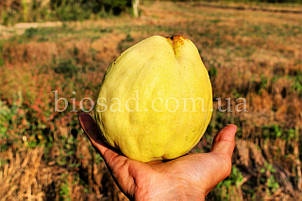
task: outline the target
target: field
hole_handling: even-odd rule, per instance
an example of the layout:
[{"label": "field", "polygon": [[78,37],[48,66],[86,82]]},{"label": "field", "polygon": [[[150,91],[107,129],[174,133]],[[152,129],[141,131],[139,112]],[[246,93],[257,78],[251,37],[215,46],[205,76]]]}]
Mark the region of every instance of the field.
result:
[{"label": "field", "polygon": [[[269,9],[263,9],[263,5],[245,5],[244,9],[236,3],[225,6],[199,2],[179,3],[154,1],[141,4],[141,16],[136,19],[127,14],[116,17],[107,17],[102,19],[68,22],[20,23],[10,27],[0,26],[0,192],[0,200],[127,200],[115,185],[102,159],[94,150],[80,128],[77,116],[80,106],[80,100],[87,96],[95,100],[105,71],[110,62],[124,50],[139,41],[151,35],[160,35],[167,36],[180,34],[190,39],[196,44],[211,78],[213,87],[215,111],[207,132],[193,152],[208,152],[216,133],[227,124],[234,123],[239,127],[236,139],[236,147],[233,157],[233,169],[230,177],[219,184],[208,196],[207,200],[229,200],[233,201],[254,200],[302,200],[302,172],[301,168],[302,148],[302,13],[296,11],[301,10],[302,6],[269,5]],[[66,112],[54,112],[55,96],[67,98],[70,103]],[[246,111],[235,112],[235,107],[243,97],[246,101]],[[230,102],[231,111],[217,110],[221,100],[224,110]]]}]

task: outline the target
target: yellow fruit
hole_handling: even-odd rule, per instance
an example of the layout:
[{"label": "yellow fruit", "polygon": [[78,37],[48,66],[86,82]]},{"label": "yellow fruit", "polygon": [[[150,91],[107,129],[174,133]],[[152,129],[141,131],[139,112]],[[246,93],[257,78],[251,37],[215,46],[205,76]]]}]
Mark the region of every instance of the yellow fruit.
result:
[{"label": "yellow fruit", "polygon": [[104,136],[110,145],[121,150],[121,152],[129,158],[145,162],[154,160],[171,159],[178,157],[188,152],[197,144],[204,133],[211,118],[212,110],[212,90],[211,85],[207,71],[202,62],[197,49],[191,41],[181,36],[176,36],[169,38],[158,36],[153,36],[134,45],[121,54],[108,68],[101,87],[96,107],[96,120]]}]

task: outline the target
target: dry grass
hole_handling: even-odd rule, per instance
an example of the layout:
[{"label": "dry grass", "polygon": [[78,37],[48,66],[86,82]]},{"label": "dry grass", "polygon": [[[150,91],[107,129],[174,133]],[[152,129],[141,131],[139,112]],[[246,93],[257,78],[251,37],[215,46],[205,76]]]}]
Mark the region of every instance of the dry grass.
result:
[{"label": "dry grass", "polygon": [[[72,22],[54,27],[42,27],[35,29],[26,29],[20,25],[17,32],[6,28],[2,29],[6,39],[2,41],[0,50],[4,63],[0,70],[0,103],[1,111],[8,111],[0,115],[0,129],[8,128],[0,139],[1,153],[0,198],[4,200],[119,200],[125,199],[115,186],[103,162],[89,144],[79,127],[75,113],[70,112],[60,113],[53,113],[53,90],[58,90],[60,96],[71,98],[74,90],[77,107],[81,98],[88,96],[95,98],[105,70],[109,63],[125,49],[143,38],[157,34],[166,36],[180,33],[193,40],[200,52],[204,62],[210,73],[215,97],[226,98],[231,96],[233,108],[237,97],[246,97],[248,112],[240,113],[236,112],[228,113],[214,112],[212,121],[205,136],[194,151],[208,151],[214,134],[227,123],[234,123],[239,126],[232,175],[209,195],[208,200],[300,200],[302,187],[301,163],[302,135],[301,90],[302,62],[302,14],[216,8],[193,3],[147,2],[142,8],[142,16],[136,20],[128,16],[105,19],[96,21]],[[214,104],[217,110],[217,100]]]},{"label": "dry grass", "polygon": [[28,150],[20,153],[16,153],[14,157],[12,150],[8,151],[8,155],[3,158],[7,163],[1,167],[0,176],[0,181],[1,189],[0,194],[1,200],[35,200],[39,201],[41,200],[45,200],[46,196],[45,193],[45,189],[64,172],[59,170],[58,168],[53,168],[46,165],[44,163],[42,160],[43,152],[43,148],[37,148],[32,150]]}]

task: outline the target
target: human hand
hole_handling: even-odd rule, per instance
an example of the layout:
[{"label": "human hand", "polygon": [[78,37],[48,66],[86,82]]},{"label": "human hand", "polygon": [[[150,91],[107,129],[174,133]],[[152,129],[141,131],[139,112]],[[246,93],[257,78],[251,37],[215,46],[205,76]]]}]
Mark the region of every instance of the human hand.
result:
[{"label": "human hand", "polygon": [[232,155],[235,145],[235,135],[237,128],[235,125],[228,125],[218,133],[214,140],[211,152],[207,153],[189,154],[170,161],[157,161],[146,163],[141,162],[130,159],[120,154],[116,151],[105,144],[100,131],[97,125],[90,115],[82,112],[79,116],[80,123],[83,129],[89,138],[94,147],[99,151],[112,175],[121,190],[130,200],[143,201],[193,201],[197,201],[204,200],[209,191],[221,181],[230,175],[232,165],[231,162]]}]

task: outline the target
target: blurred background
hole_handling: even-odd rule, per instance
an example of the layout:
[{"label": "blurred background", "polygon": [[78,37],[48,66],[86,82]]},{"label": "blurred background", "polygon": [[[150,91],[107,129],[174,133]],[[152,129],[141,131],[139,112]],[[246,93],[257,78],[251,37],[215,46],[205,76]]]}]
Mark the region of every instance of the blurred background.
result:
[{"label": "blurred background", "polygon": [[[167,36],[179,34],[191,39],[197,46],[211,79],[213,87],[215,110],[207,132],[193,152],[207,152],[216,133],[229,122],[239,126],[231,176],[222,182],[208,195],[207,200],[215,201],[272,200],[302,200],[302,174],[301,170],[302,146],[302,0],[278,0],[256,1],[248,0],[226,1],[196,1],[96,0],[0,0],[0,200],[56,200],[69,200],[110,201],[127,200],[115,185],[102,159],[94,150],[80,128],[75,110],[79,110],[80,100],[85,97],[97,98],[100,84],[105,71],[110,62],[128,47],[143,39],[152,35],[160,35]],[[54,112],[56,95],[67,99],[70,104],[65,112]],[[234,108],[239,98],[246,98],[247,112],[236,112]],[[228,104],[224,99],[229,98],[232,112],[217,111],[218,98],[222,99],[223,107]]]}]

